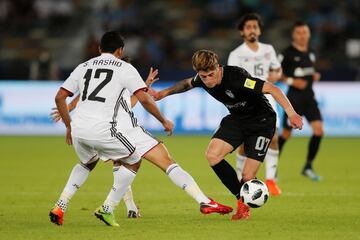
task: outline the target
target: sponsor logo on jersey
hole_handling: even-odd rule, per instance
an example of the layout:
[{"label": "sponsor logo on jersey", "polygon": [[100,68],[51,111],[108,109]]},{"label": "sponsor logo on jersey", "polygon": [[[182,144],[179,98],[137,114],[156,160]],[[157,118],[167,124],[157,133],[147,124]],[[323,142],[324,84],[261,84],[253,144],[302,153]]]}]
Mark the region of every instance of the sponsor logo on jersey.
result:
[{"label": "sponsor logo on jersey", "polygon": [[231,98],[235,98],[235,95],[231,92],[232,91],[227,89],[225,92],[225,94]]},{"label": "sponsor logo on jersey", "polygon": [[252,80],[248,78],[247,78],[244,84],[244,87],[251,89],[254,89],[256,84],[256,81]]},{"label": "sponsor logo on jersey", "polygon": [[225,104],[225,105],[228,109],[232,109],[236,108],[243,107],[247,104],[247,101],[242,101],[244,102],[240,102],[233,104]]}]

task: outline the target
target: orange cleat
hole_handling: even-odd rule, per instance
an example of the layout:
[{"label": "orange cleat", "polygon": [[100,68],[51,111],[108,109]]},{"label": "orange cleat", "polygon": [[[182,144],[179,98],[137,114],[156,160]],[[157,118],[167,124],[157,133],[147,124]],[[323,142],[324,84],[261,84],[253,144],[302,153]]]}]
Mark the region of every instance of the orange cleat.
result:
[{"label": "orange cleat", "polygon": [[200,212],[204,214],[218,213],[223,215],[232,212],[233,210],[231,207],[218,203],[212,199],[210,198],[208,199],[212,200],[208,203],[201,203],[200,206]]},{"label": "orange cleat", "polygon": [[250,209],[247,205],[246,206],[240,198],[237,202],[237,209],[236,213],[232,216],[231,220],[248,220],[250,217]]},{"label": "orange cleat", "polygon": [[50,211],[49,215],[50,217],[50,221],[56,224],[61,226],[62,224],[63,226],[64,220],[64,213],[60,207],[56,206]]},{"label": "orange cleat", "polygon": [[276,184],[275,180],[271,179],[267,179],[269,180],[266,180],[266,185],[269,191],[272,196],[277,196],[281,195],[281,191],[277,184]]}]

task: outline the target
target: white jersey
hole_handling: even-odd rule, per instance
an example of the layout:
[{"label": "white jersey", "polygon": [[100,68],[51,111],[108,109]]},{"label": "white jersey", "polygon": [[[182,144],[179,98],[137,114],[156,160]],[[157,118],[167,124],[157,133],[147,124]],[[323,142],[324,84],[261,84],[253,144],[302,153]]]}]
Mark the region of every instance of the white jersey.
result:
[{"label": "white jersey", "polygon": [[256,51],[251,50],[245,42],[238,47],[231,52],[230,53],[228,59],[228,65],[237,66],[244,68],[245,70],[249,72],[251,76],[259,78],[266,81],[268,77],[269,71],[272,69],[277,69],[281,67],[281,65],[276,56],[275,50],[271,44],[258,43],[259,47]]},{"label": "white jersey", "polygon": [[73,94],[79,91],[80,95],[80,99],[74,111],[71,123],[72,129],[72,135],[75,137],[92,140],[99,140],[108,139],[113,136],[118,132],[124,132],[138,125],[131,111],[130,100],[130,94],[134,94],[136,91],[147,88],[145,84],[137,70],[130,64],[117,58],[111,54],[104,52],[101,56],[93,58],[79,65],[63,83],[62,88]]}]

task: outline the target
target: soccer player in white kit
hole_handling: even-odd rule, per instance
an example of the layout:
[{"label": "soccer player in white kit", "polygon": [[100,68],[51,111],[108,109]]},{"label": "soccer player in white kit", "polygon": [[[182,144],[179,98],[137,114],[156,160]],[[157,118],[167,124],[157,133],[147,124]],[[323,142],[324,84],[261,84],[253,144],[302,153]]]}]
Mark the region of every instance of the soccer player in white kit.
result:
[{"label": "soccer player in white kit", "polygon": [[[222,214],[230,213],[233,208],[220,204],[205,196],[192,177],[177,164],[171,157],[164,145],[157,140],[141,126],[139,126],[128,104],[130,100],[127,91],[134,95],[147,111],[153,115],[161,123],[168,134],[172,134],[173,124],[163,116],[153,99],[146,93],[147,88],[137,70],[130,64],[120,59],[123,51],[124,43],[121,35],[117,32],[106,32],[102,37],[100,45],[101,55],[79,65],[65,81],[55,97],[56,106],[66,127],[66,143],[73,146],[80,160],[79,169],[84,168],[76,174],[71,174],[65,188],[55,206],[50,212],[50,221],[56,224],[63,225],[64,215],[68,202],[76,191],[74,190],[80,187],[87,177],[83,172],[89,170],[98,159],[120,161],[122,165],[114,170],[114,183],[105,201],[95,212],[95,216],[108,225],[118,227],[113,211],[135,178],[142,157],[150,161],[164,171],[175,184],[183,189],[200,204],[200,211],[204,214],[216,212]],[[66,99],[79,91],[80,95],[80,100],[77,105],[72,120],[70,117]]]},{"label": "soccer player in white kit", "polygon": [[[126,206],[127,212],[127,218],[137,218],[141,217],[139,210],[137,206],[134,201],[131,185],[125,193],[123,199]],[[84,168],[81,166],[75,165],[71,174],[77,175],[79,173],[83,175],[83,183],[85,182],[89,174],[95,167],[98,161],[96,161],[90,166],[84,166]],[[138,101],[135,95],[130,96],[130,91],[126,90],[123,96],[125,102],[128,106],[127,107],[130,111],[137,103]],[[159,79],[157,76],[158,74],[158,69],[154,69],[151,67],[147,78],[145,82],[146,86],[150,88],[153,83]],[[57,108],[52,108],[51,116],[54,123],[58,122],[62,120]],[[69,112],[72,112],[75,108],[80,99],[80,95],[77,95],[68,105]],[[71,191],[73,196],[79,188],[74,186],[67,186],[73,189],[69,190]],[[115,170],[120,166],[119,162],[113,162],[114,167],[113,170]],[[122,57],[122,60],[128,62],[126,57]],[[65,188],[66,193],[68,188]]]},{"label": "soccer player in white kit", "polygon": [[[282,74],[281,64],[277,59],[275,51],[272,45],[259,42],[259,38],[261,34],[262,22],[261,17],[255,13],[250,13],[241,17],[237,27],[244,42],[230,53],[228,59],[228,65],[243,67],[245,69],[253,76],[269,82],[274,83],[280,79]],[[266,184],[270,192],[273,196],[277,196],[281,194],[281,189],[277,186],[276,181],[277,168],[279,155],[278,138],[279,117],[277,111],[276,102],[270,94],[265,94],[270,103],[277,114],[276,131],[270,144],[269,149],[265,158],[266,166]],[[241,173],[243,169],[244,163],[246,156],[244,156],[243,145],[238,150],[236,157],[237,160],[236,165],[238,176],[241,177]]]}]

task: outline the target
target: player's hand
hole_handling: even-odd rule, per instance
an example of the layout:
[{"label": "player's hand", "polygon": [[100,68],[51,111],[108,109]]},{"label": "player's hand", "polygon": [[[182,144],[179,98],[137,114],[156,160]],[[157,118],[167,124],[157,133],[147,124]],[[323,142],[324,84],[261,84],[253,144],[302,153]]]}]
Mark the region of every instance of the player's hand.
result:
[{"label": "player's hand", "polygon": [[154,69],[151,67],[147,78],[145,82],[145,83],[149,89],[151,87],[153,83],[159,80],[158,76],[157,78],[158,73],[158,69]]},{"label": "player's hand", "polygon": [[71,127],[67,127],[66,132],[66,142],[68,145],[72,145],[72,138],[71,131]]},{"label": "player's hand", "polygon": [[313,76],[313,81],[319,81],[321,77],[321,74],[318,72],[314,72],[312,76]]},{"label": "player's hand", "polygon": [[164,131],[167,132],[168,137],[169,136],[171,135],[173,131],[174,125],[170,120],[165,119],[165,120],[162,124],[164,128]]},{"label": "player's hand", "polygon": [[303,121],[301,116],[296,113],[290,116],[289,117],[290,124],[292,128],[298,129],[301,130],[303,126]]},{"label": "player's hand", "polygon": [[51,117],[53,122],[57,122],[61,120],[62,120],[62,119],[56,107],[55,107],[50,110],[53,110],[50,114]]}]

